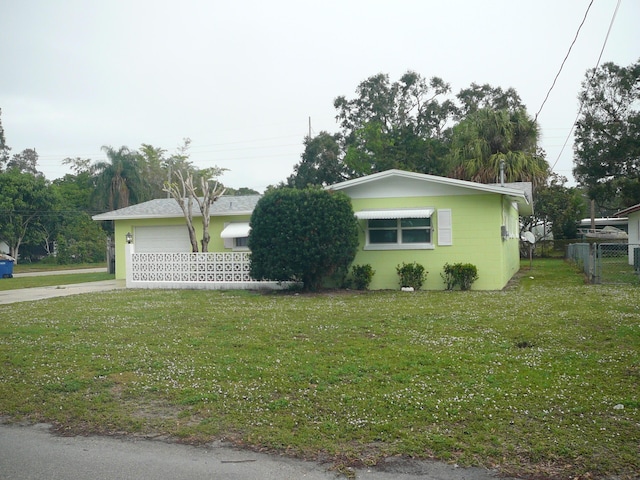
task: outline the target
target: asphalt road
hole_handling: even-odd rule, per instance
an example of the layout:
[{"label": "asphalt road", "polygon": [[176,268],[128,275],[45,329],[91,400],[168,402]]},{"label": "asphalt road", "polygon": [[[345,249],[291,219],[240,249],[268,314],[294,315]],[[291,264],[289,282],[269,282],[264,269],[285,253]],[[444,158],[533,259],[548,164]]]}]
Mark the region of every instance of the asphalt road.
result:
[{"label": "asphalt road", "polygon": [[[132,479],[175,480],[299,480],[333,480],[346,477],[330,470],[330,466],[316,463],[236,449],[222,444],[212,444],[202,447],[195,447],[154,440],[92,436],[88,437],[63,437],[50,434],[47,424],[28,426],[0,424],[0,480],[41,480],[125,480]],[[376,469],[358,469],[353,472],[358,480],[495,480],[499,478],[489,471],[478,468],[467,469],[436,462],[420,462],[392,459]]]}]

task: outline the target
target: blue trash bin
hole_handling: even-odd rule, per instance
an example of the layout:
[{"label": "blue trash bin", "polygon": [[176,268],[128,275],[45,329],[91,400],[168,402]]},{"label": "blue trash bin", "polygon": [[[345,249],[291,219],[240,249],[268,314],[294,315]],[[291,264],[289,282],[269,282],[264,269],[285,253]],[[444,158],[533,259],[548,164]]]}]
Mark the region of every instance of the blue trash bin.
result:
[{"label": "blue trash bin", "polygon": [[12,260],[0,260],[0,278],[12,278],[13,276],[13,267],[14,261]]}]

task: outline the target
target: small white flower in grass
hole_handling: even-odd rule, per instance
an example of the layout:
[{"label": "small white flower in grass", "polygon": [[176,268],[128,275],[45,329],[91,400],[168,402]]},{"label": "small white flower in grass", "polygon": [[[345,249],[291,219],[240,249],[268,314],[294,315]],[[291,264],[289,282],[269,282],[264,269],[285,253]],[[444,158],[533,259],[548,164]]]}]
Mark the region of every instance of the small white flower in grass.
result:
[{"label": "small white flower in grass", "polygon": [[620,410],[624,409],[624,405],[622,404],[618,404],[613,407],[615,411],[616,410]]}]

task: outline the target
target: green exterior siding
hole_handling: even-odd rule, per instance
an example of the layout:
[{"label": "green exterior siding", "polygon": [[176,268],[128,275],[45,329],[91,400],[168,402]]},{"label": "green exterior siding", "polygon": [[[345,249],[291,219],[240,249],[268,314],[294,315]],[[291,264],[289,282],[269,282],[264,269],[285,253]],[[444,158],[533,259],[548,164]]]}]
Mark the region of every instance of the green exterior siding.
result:
[{"label": "green exterior siding", "polygon": [[[354,264],[370,264],[376,272],[370,285],[370,289],[396,289],[400,287],[395,267],[403,262],[417,262],[423,265],[429,273],[423,288],[435,290],[444,289],[444,283],[440,275],[445,263],[472,263],[478,268],[479,278],[473,285],[473,289],[492,290],[503,288],[511,277],[517,271],[519,263],[518,238],[502,239],[501,229],[503,222],[503,203],[501,194],[477,194],[434,197],[421,197],[370,199],[356,199],[352,200],[354,210],[423,207],[435,208],[435,213],[431,216],[433,229],[432,235],[433,249],[403,250],[365,250],[367,221],[360,220],[359,238],[360,244]],[[442,208],[452,210],[452,232],[453,244],[449,246],[438,246],[438,236],[437,211]],[[514,216],[517,223],[517,211],[507,202],[506,215]]]},{"label": "green exterior siding", "polygon": [[[186,223],[184,218],[158,218],[154,219],[115,220],[115,227],[116,249],[115,253],[116,259],[116,279],[125,279],[126,275],[125,258],[125,236],[128,231],[134,234],[134,246],[135,244],[135,227],[184,226],[186,232]],[[220,236],[225,224],[233,222],[247,222],[251,219],[249,215],[243,216],[235,216],[221,216],[211,217],[209,228],[210,239],[208,251],[212,252],[229,251],[231,250],[224,247],[224,241]],[[201,249],[202,230],[202,223],[200,217],[194,218],[194,226],[199,249]]]},{"label": "green exterior siding", "polygon": [[[471,287],[477,290],[498,290],[504,288],[519,268],[519,214],[532,214],[530,190],[506,186],[487,185],[397,170],[389,170],[327,187],[344,193],[351,198],[353,209],[359,217],[359,245],[354,264],[370,264],[375,271],[370,289],[396,289],[400,287],[396,267],[404,262],[422,264],[428,272],[424,290],[441,290],[445,288],[441,274],[446,263],[471,263],[477,267],[479,278]],[[136,245],[136,229],[143,227],[157,227],[157,231],[150,229],[139,230],[141,250],[154,251],[189,251],[185,221],[175,210],[175,206],[157,199],[137,207],[95,216],[97,220],[115,220],[116,278],[125,279],[125,236],[128,231],[134,234],[134,252]],[[209,252],[231,251],[221,234],[227,223],[250,222],[250,213],[259,199],[253,196],[216,204],[218,212],[211,215]],[[431,242],[419,244],[404,243],[399,245],[378,243],[367,245],[367,217],[377,222],[377,242],[395,238],[390,229],[415,228],[411,233],[415,242],[427,238],[422,228],[430,214]],[[423,219],[413,225],[403,222],[403,218],[412,215],[400,210],[413,208],[420,211],[413,216]],[[196,216],[194,224],[199,245],[202,234],[202,220]],[[450,211],[450,230],[438,225],[439,220],[445,222]],[[442,244],[439,240],[439,231],[451,235],[442,235]],[[387,220],[396,218],[396,226]],[[184,238],[178,226],[184,228]],[[169,216],[161,219],[165,211]]]}]

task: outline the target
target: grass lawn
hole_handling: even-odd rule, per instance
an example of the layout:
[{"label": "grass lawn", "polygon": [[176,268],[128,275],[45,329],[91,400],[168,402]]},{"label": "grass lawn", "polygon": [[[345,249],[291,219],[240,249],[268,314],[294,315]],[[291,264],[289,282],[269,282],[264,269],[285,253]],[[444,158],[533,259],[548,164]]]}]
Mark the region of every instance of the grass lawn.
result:
[{"label": "grass lawn", "polygon": [[13,271],[14,274],[18,273],[39,272],[67,270],[85,269],[92,268],[106,268],[106,263],[93,263],[71,264],[62,265],[54,263],[47,263],[37,262],[35,263],[22,263],[14,264]]},{"label": "grass lawn", "polygon": [[341,292],[307,295],[240,292],[133,290],[84,295],[0,306],[0,414],[14,421],[51,421],[63,432],[167,436],[191,443],[223,438],[238,445],[315,459],[331,460],[337,465],[373,465],[383,456],[397,455],[497,468],[504,474],[542,478],[635,478],[640,470],[640,292],[637,286],[586,285],[571,266],[559,260],[536,260],[531,271],[525,261],[520,279],[502,292]]},{"label": "grass lawn", "polygon": [[63,285],[100,281],[114,279],[114,275],[103,272],[101,273],[84,273],[57,275],[50,275],[27,277],[17,277],[5,279],[0,279],[0,291],[27,288]]}]

